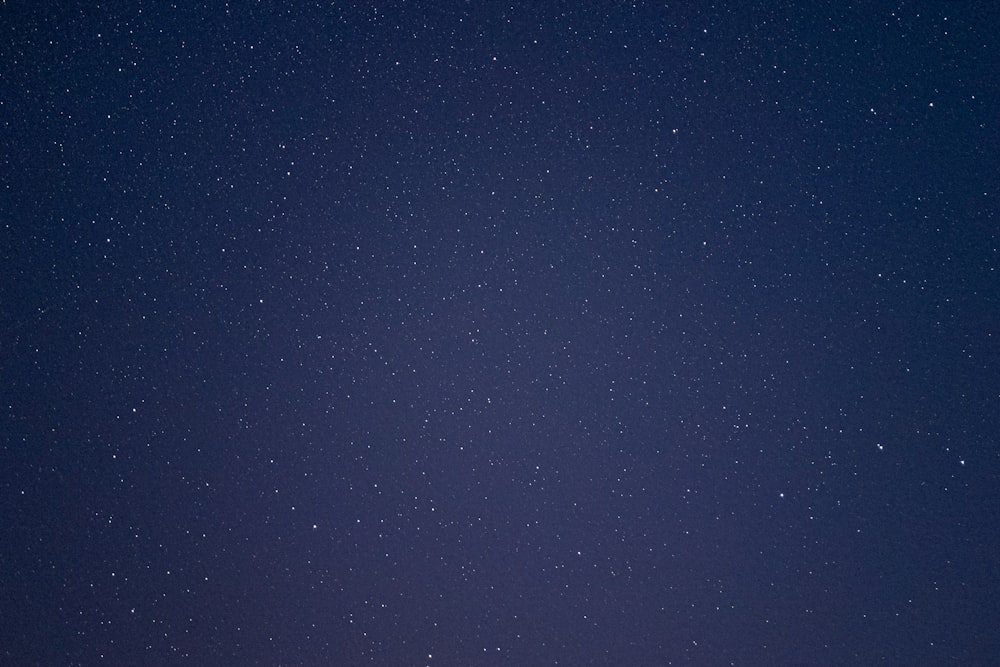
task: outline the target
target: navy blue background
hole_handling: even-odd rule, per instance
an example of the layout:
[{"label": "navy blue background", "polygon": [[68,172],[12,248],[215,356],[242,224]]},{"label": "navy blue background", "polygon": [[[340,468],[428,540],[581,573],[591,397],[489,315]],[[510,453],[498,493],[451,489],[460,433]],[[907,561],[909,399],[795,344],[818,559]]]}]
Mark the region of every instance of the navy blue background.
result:
[{"label": "navy blue background", "polygon": [[522,3],[177,3],[55,5],[11,1],[0,6],[0,582],[0,652],[6,664],[393,665],[974,665],[1000,661],[998,393],[1000,298],[997,220],[1000,16],[993,3]]}]

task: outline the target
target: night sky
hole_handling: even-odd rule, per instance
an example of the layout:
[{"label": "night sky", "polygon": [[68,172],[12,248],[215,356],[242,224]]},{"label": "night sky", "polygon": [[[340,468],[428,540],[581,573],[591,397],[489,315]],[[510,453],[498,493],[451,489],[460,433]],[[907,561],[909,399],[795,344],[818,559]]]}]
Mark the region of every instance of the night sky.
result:
[{"label": "night sky", "polygon": [[8,1],[0,6],[0,660],[4,665],[1000,665],[1000,129],[1000,10],[995,2],[578,2],[82,3]]}]

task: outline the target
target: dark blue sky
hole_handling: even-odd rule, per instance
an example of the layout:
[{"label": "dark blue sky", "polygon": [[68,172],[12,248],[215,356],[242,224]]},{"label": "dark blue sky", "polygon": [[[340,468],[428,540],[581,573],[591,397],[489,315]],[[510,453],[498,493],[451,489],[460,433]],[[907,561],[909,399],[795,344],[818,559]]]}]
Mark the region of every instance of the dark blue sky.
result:
[{"label": "dark blue sky", "polygon": [[156,3],[65,6],[11,1],[0,6],[0,577],[0,656],[11,665],[986,665],[1000,660],[1000,457],[1000,283],[996,193],[1000,182],[1000,14],[993,3],[525,3]]}]

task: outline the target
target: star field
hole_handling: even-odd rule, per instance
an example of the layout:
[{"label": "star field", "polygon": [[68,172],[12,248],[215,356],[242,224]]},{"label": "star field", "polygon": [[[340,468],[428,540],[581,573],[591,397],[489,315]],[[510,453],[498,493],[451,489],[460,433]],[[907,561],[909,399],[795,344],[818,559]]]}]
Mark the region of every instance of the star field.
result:
[{"label": "star field", "polygon": [[242,3],[49,6],[11,1],[0,6],[0,581],[0,656],[11,665],[753,665],[992,664],[1000,658],[999,554],[1000,260],[997,221],[1000,13],[989,3],[561,3]]}]

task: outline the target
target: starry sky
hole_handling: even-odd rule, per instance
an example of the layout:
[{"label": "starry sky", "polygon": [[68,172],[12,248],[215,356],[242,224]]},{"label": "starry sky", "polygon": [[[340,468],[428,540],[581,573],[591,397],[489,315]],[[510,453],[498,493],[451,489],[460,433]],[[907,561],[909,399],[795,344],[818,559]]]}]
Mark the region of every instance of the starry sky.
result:
[{"label": "starry sky", "polygon": [[9,0],[0,9],[0,657],[9,665],[986,665],[1000,661],[1000,281],[997,191],[1000,184],[1000,12],[994,2],[444,2],[32,3]]}]

